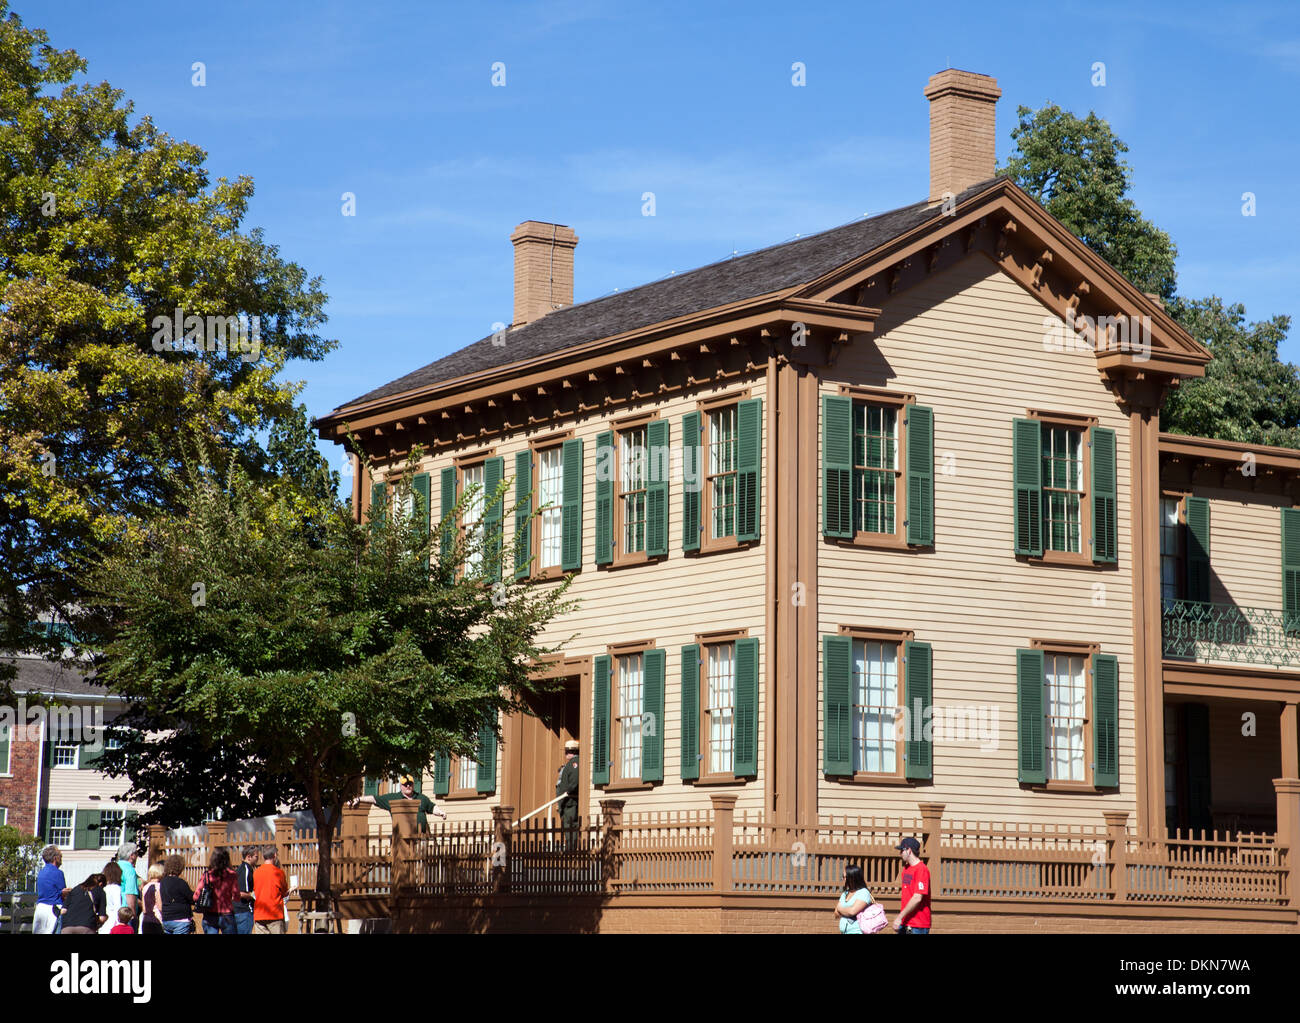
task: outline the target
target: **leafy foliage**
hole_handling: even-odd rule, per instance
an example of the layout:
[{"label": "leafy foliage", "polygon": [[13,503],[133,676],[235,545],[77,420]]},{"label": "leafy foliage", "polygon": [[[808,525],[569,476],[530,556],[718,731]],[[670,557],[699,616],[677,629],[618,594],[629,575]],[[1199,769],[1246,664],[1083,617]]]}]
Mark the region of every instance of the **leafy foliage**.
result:
[{"label": "leafy foliage", "polygon": [[0,892],[24,890],[30,881],[40,862],[41,841],[34,836],[23,833],[20,829],[7,825],[0,825]]},{"label": "leafy foliage", "polygon": [[[104,651],[101,676],[156,727],[186,725],[179,736],[141,739],[126,764],[137,787],[136,764],[154,759],[153,743],[167,750],[158,762],[179,769],[172,782],[190,800],[217,801],[228,813],[264,798],[297,798],[317,816],[323,865],[345,800],[357,794],[363,774],[383,775],[429,766],[439,751],[474,757],[479,729],[551,684],[533,681],[529,666],[550,652],[538,638],[547,623],[570,608],[566,585],[535,587],[513,581],[488,583],[513,557],[471,530],[442,553],[439,538],[409,519],[357,524],[337,503],[326,510],[281,486],[257,486],[235,465],[218,474],[203,460],[185,471],[183,510],[157,518],[103,561],[93,579],[117,635]],[[168,785],[162,767],[153,765],[130,797],[155,796]],[[256,791],[205,787],[247,777],[265,778]],[[403,508],[411,492],[409,478],[391,490],[391,508]],[[440,527],[454,531],[460,506],[477,497],[472,488]],[[486,500],[502,501],[511,480]],[[185,758],[204,767],[187,774]],[[184,804],[173,799],[169,815]]]},{"label": "leafy foliage", "polygon": [[[236,457],[254,477],[267,470],[269,456],[259,441],[276,422],[292,415],[296,386],[275,379],[287,359],[320,360],[333,345],[316,332],[324,320],[321,281],[279,255],[258,230],[240,230],[254,186],[248,177],[210,182],[202,148],[170,138],[107,84],[69,84],[87,65],[76,53],[50,47],[45,32],[25,28],[0,0],[0,650],[54,648],[26,631],[36,612],[55,608],[75,622],[83,594],[71,560],[75,552],[108,551],[128,538],[150,514],[180,502],[167,470],[180,464],[175,438],[195,431],[209,440],[214,463]],[[203,320],[201,351],[158,351],[159,317],[171,322],[177,310]],[[258,318],[261,358],[217,340],[208,316]]]}]

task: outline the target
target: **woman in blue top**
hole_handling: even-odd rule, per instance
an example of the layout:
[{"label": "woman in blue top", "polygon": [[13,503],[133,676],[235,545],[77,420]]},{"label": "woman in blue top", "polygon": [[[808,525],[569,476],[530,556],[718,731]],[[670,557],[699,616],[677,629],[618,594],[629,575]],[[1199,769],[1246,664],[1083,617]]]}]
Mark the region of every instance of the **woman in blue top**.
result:
[{"label": "woman in blue top", "polygon": [[33,924],[33,933],[40,934],[58,933],[64,896],[68,893],[65,876],[61,868],[62,854],[56,845],[46,845],[41,854],[45,864],[37,876],[36,886],[37,902]]},{"label": "woman in blue top", "polygon": [[848,865],[845,871],[844,889],[834,910],[838,923],[840,934],[862,934],[856,918],[873,900],[865,885],[865,880],[862,868],[857,865]]}]

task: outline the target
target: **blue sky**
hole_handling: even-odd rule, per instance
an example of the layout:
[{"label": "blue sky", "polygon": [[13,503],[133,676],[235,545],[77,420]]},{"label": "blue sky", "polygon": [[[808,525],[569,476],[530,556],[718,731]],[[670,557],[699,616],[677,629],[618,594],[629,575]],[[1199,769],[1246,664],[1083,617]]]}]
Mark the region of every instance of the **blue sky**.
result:
[{"label": "blue sky", "polygon": [[[923,199],[928,189],[927,77],[949,65],[992,75],[999,80],[998,159],[1006,159],[1017,106],[1054,102],[1081,115],[1095,109],[1129,145],[1136,204],[1179,245],[1179,291],[1193,298],[1213,293],[1245,304],[1250,319],[1300,312],[1300,207],[1294,174],[1300,165],[1300,6],[1292,4],[1072,3],[997,13],[992,5],[894,3],[651,3],[581,0],[550,3],[248,2],[196,5],[150,0],[15,0],[11,9],[90,62],[89,79],[110,81],[167,132],[207,149],[212,176],[250,174],[257,185],[246,227],[261,226],[285,256],[324,278],[329,296],[327,334],[342,343],[324,363],[290,365],[315,416],[486,334],[512,313],[512,227],[528,218],[569,224],[578,234],[575,293],[579,301]],[[1257,215],[1242,217],[1242,193],[1255,193]],[[795,60],[806,64],[806,86],[790,84]],[[341,215],[343,192],[356,195],[356,217]],[[645,191],[656,193],[656,216],[640,214]],[[1300,325],[1282,354],[1300,360]],[[205,63],[206,86],[191,85],[193,62]],[[505,87],[490,84],[497,61],[505,63]],[[1105,62],[1105,87],[1092,85],[1096,61]]]}]

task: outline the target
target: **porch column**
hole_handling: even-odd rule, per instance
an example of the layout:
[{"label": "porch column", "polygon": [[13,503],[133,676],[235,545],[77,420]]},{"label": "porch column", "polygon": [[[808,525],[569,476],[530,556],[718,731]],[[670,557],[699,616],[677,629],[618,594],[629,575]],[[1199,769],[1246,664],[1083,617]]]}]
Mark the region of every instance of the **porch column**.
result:
[{"label": "porch column", "polygon": [[367,851],[369,806],[363,805],[354,807],[345,805],[342,812],[342,819],[340,831],[342,859],[332,859],[331,889],[336,895],[352,884],[361,870],[360,861]]},{"label": "porch column", "polygon": [[507,806],[496,806],[492,808],[493,826],[493,842],[491,858],[491,870],[493,890],[498,893],[507,893],[510,889],[510,867],[511,821],[515,807]]},{"label": "porch column", "polygon": [[713,869],[714,891],[719,892],[731,891],[733,887],[733,870],[734,812],[738,796],[732,794],[713,794],[711,797],[714,821],[714,858]]},{"label": "porch column", "polygon": [[1290,701],[1283,704],[1281,719],[1281,763],[1283,777],[1273,780],[1277,803],[1277,832],[1279,842],[1287,846],[1287,862],[1289,874],[1290,907],[1300,909],[1300,728],[1298,724],[1298,702]]},{"label": "porch column", "polygon": [[605,894],[610,894],[619,869],[617,855],[622,818],[625,801],[620,799],[601,799],[600,803],[603,831],[600,853],[602,860],[602,881]]},{"label": "porch column", "polygon": [[1114,893],[1114,902],[1126,902],[1128,897],[1127,857],[1127,827],[1128,811],[1103,811],[1107,832],[1107,853],[1106,858],[1112,868],[1111,888]]},{"label": "porch column", "polygon": [[923,850],[931,876],[931,899],[937,898],[940,892],[941,881],[939,877],[942,864],[942,827],[941,818],[945,803],[918,803],[922,819],[922,834]]}]

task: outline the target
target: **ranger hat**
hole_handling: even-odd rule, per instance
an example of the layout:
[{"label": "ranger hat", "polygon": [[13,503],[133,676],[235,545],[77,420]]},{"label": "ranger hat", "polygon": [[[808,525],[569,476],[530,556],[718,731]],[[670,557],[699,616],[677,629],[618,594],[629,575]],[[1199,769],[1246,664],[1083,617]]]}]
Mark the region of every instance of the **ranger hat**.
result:
[{"label": "ranger hat", "polygon": [[569,739],[564,744],[564,749],[566,752],[571,751],[577,752],[580,748],[578,740]]}]

